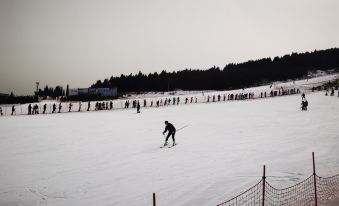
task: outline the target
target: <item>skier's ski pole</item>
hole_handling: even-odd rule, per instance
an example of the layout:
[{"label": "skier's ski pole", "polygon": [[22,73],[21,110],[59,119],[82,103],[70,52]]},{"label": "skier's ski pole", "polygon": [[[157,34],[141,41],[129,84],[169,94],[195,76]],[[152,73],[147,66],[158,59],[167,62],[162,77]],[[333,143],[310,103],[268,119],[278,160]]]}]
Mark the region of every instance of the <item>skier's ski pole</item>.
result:
[{"label": "skier's ski pole", "polygon": [[177,132],[189,126],[189,125],[190,124],[186,125],[176,130],[176,132]]}]

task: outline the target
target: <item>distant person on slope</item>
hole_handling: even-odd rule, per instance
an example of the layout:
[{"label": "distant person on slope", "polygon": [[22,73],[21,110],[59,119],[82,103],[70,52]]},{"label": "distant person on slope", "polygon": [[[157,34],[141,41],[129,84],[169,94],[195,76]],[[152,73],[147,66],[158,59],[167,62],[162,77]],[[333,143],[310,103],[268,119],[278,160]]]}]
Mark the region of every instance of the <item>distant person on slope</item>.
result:
[{"label": "distant person on slope", "polygon": [[44,104],[43,109],[43,114],[45,114],[47,108],[47,104]]},{"label": "distant person on slope", "polygon": [[16,116],[15,106],[13,104],[12,108],[12,112],[11,114],[13,117],[14,113]]},{"label": "distant person on slope", "polygon": [[56,104],[54,102],[53,107],[52,113],[55,113],[56,109]]},{"label": "distant person on slope", "polygon": [[165,121],[165,125],[166,125],[165,129],[163,133],[164,135],[168,130],[168,132],[165,142],[164,146],[168,145],[168,139],[171,135],[172,137],[173,143],[173,147],[176,143],[175,142],[175,136],[176,130],[174,126],[172,124],[167,121]]},{"label": "distant person on slope", "polygon": [[305,95],[305,93],[302,93],[302,100],[306,100]]},{"label": "distant person on slope", "polygon": [[306,100],[302,100],[301,106],[302,105],[301,109],[303,110],[307,110],[308,105],[308,101],[305,99]]},{"label": "distant person on slope", "polygon": [[140,113],[140,104],[138,100],[137,105],[137,113]]}]

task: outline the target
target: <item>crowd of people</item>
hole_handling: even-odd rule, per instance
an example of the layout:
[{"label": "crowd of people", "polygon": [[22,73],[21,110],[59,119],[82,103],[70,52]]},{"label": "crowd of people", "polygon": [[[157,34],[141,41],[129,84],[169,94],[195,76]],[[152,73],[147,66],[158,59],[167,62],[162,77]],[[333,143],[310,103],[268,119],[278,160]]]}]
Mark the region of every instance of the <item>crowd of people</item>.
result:
[{"label": "crowd of people", "polygon": [[[209,95],[205,96],[203,92],[203,99],[199,101],[200,102],[211,103],[215,102],[239,100],[248,100],[258,98],[262,98],[279,96],[297,94],[301,93],[299,88],[293,88],[285,89],[282,87],[278,89],[273,89],[267,93],[267,91],[261,92],[255,97],[254,92],[244,92],[225,94],[219,94]],[[168,97],[157,99],[129,100],[124,100],[124,105],[121,109],[135,108],[137,111],[137,113],[140,113],[141,104],[144,107],[157,107],[183,104],[198,103],[198,99],[196,96],[192,96],[188,97]],[[49,113],[59,113],[69,111],[67,112],[79,111],[77,112],[87,111],[113,110],[113,100],[110,101],[96,102],[93,109],[92,108],[91,102],[87,102],[87,107],[83,106],[83,102],[74,103],[76,102],[63,103],[61,102],[50,105]],[[45,114],[47,113],[47,105],[46,103],[40,106],[37,104],[28,104],[28,115],[36,115],[40,113]],[[305,97],[305,95],[303,92],[302,97],[301,110],[307,110],[308,102]],[[334,96],[335,88],[327,89],[325,95]],[[16,115],[16,109],[14,104],[11,109],[11,115]],[[76,110],[72,110],[75,103],[78,106]],[[3,111],[0,106],[0,113],[2,117]],[[62,110],[64,106],[66,109]],[[339,90],[338,92],[338,98],[339,96]],[[314,88],[311,89],[314,91]]]}]

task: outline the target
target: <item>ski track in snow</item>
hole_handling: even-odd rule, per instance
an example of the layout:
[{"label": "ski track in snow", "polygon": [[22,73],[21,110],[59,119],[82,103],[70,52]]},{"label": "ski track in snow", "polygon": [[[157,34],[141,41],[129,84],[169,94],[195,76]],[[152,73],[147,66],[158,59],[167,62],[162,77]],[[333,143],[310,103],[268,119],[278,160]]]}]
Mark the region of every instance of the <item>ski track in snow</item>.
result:
[{"label": "ski track in snow", "polygon": [[[311,152],[315,151],[317,173],[321,176],[330,176],[339,173],[339,97],[325,96],[323,91],[306,94],[309,104],[309,111],[300,111],[301,96],[297,95],[260,99],[252,101],[234,101],[206,104],[192,104],[185,106],[163,107],[155,109],[142,109],[140,115],[134,115],[135,110],[125,110],[48,115],[5,117],[0,119],[0,205],[132,205],[151,205],[153,191],[157,194],[157,205],[214,205],[230,198],[260,181],[263,164],[267,166],[267,179],[275,186],[279,188],[290,186],[299,182],[312,174]],[[165,142],[162,133],[165,119],[178,128],[190,125],[177,132],[176,137],[178,144],[172,148],[158,148]]]}]

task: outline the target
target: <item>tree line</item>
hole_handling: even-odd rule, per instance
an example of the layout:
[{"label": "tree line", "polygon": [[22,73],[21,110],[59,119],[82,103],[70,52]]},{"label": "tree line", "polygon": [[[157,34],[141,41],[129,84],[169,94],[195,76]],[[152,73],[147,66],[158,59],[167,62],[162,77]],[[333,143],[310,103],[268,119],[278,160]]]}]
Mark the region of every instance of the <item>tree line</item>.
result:
[{"label": "tree line", "polygon": [[56,86],[55,88],[51,87],[48,87],[48,85],[46,85],[43,90],[41,89],[40,88],[38,92],[35,92],[35,95],[42,96],[56,97],[65,96],[65,95],[68,96],[69,88],[68,84],[65,92],[65,88],[64,90],[62,86]]},{"label": "tree line", "polygon": [[65,88],[64,90],[62,86],[56,86],[55,88],[51,87],[47,87],[49,86],[47,85],[43,88],[45,89],[38,89],[40,90],[34,92],[34,95],[21,96],[17,96],[12,92],[11,91],[10,95],[4,95],[0,96],[0,104],[15,104],[19,103],[21,104],[37,102],[38,101],[38,97],[49,97],[56,98],[66,96],[68,96],[69,91],[69,87],[68,84],[65,92]]},{"label": "tree line", "polygon": [[179,71],[168,72],[164,70],[159,73],[155,72],[147,75],[142,73],[126,75],[122,74],[119,76],[107,78],[103,81],[99,80],[91,86],[92,88],[109,87],[117,87],[119,92],[136,92],[159,91],[167,91],[180,89],[185,90],[218,90],[235,89],[259,85],[270,82],[301,78],[309,73],[317,70],[321,70],[325,71],[334,69],[338,70],[339,66],[339,48],[333,48],[331,49],[301,53],[294,53],[282,56],[283,57],[265,58],[239,63],[231,63],[226,65],[223,69],[214,66],[206,70],[192,69],[187,69]]}]

